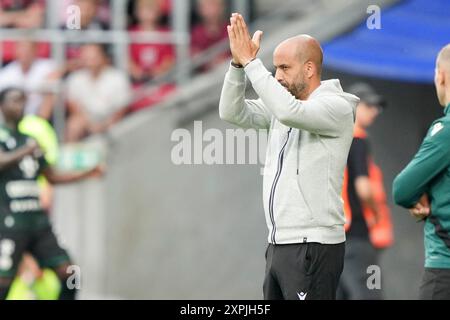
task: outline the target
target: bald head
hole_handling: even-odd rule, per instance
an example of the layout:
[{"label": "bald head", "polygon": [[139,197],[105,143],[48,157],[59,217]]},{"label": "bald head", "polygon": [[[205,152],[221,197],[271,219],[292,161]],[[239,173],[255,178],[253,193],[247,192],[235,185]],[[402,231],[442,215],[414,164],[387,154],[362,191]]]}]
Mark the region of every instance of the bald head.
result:
[{"label": "bald head", "polygon": [[436,61],[435,78],[434,80],[438,99],[441,105],[445,107],[450,103],[450,44],[449,44],[442,48],[437,57]]},{"label": "bald head", "polygon": [[273,61],[276,69],[275,78],[293,95],[297,98],[302,100],[307,99],[310,93],[320,86],[321,80],[322,65],[323,59],[323,54],[319,41],[308,35],[301,35],[287,39],[278,45],[274,52]]},{"label": "bald head", "polygon": [[319,42],[314,38],[306,34],[302,34],[288,39],[279,44],[275,51],[285,49],[295,53],[300,62],[303,63],[310,61],[315,65],[317,70],[317,74],[320,75],[322,70],[323,56],[323,52]]},{"label": "bald head", "polygon": [[450,72],[450,43],[443,48],[441,50],[438,55],[437,60],[437,66],[439,69],[443,69],[447,71],[448,72]]}]

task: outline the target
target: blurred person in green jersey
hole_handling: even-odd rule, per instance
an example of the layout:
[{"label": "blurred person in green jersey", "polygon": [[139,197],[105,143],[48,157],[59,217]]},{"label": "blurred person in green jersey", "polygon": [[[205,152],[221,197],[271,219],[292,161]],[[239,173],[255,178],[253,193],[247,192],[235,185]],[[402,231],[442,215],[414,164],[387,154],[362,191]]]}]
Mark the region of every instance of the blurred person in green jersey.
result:
[{"label": "blurred person in green jersey", "polygon": [[[58,299],[61,288],[58,278],[54,271],[48,268],[41,270],[35,259],[30,254],[25,254],[19,267],[19,271],[10,288],[7,298],[9,300],[54,300]],[[55,131],[48,121],[36,115],[25,115],[19,124],[19,131],[24,134],[33,137],[38,143],[44,154],[46,161],[51,165],[56,165],[58,157],[58,139]],[[47,210],[50,210],[53,196],[53,190],[51,184],[41,175],[38,179],[40,190],[41,206]]]},{"label": "blurred person in green jersey", "polygon": [[40,190],[37,180],[42,173],[50,184],[74,182],[89,177],[99,176],[102,172],[102,168],[98,166],[90,170],[71,174],[61,174],[55,171],[45,158],[37,141],[31,137],[19,132],[19,124],[23,117],[26,95],[23,90],[15,88],[8,88],[0,92],[0,106],[5,122],[0,128],[0,299],[5,299],[15,276],[24,253],[29,252],[37,261],[41,268],[50,268],[56,272],[61,288],[58,299],[74,299],[77,288],[66,284],[70,275],[68,269],[72,263],[67,253],[59,244],[54,233],[49,219],[40,201]]}]

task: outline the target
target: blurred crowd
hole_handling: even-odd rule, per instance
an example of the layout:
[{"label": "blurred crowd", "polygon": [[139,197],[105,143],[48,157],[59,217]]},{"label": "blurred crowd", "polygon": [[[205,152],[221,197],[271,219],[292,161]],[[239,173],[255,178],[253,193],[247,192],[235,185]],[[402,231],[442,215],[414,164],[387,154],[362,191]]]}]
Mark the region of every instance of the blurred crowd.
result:
[{"label": "blurred crowd", "polygon": [[[0,41],[1,49],[0,90],[11,86],[23,88],[28,92],[27,114],[37,115],[52,122],[54,112],[57,107],[64,107],[66,118],[64,138],[66,142],[78,141],[92,134],[104,132],[120,120],[127,114],[154,105],[176,91],[176,84],[172,81],[159,83],[148,95],[135,95],[141,88],[150,84],[156,79],[172,71],[176,64],[175,46],[167,43],[129,43],[128,50],[127,70],[123,70],[114,65],[112,57],[112,46],[98,43],[67,43],[65,47],[65,59],[63,63],[52,60],[52,44],[48,42],[38,42],[31,37],[17,41]],[[230,0],[191,0],[191,28],[190,51],[191,57],[198,55],[227,37],[226,27],[230,4]],[[129,0],[127,6],[127,26],[130,36],[137,32],[152,32],[167,33],[171,32],[172,0]],[[0,0],[0,29],[16,28],[23,29],[49,29],[46,0]],[[83,30],[111,30],[113,20],[111,0],[62,0],[60,17],[58,17],[59,29],[66,29],[70,5],[77,5],[81,13],[78,26]],[[209,63],[197,68],[195,72],[202,72],[229,58],[229,52],[219,54]],[[62,83],[63,92],[59,95],[55,89],[55,83]]]},{"label": "blurred crowd", "polygon": [[[54,114],[64,115],[64,132],[59,132],[64,143],[76,143],[91,135],[105,132],[128,114],[153,106],[176,92],[175,77],[163,77],[175,71],[176,63],[176,45],[165,42],[133,42],[133,35],[148,32],[170,35],[174,8],[172,0],[127,0],[126,17],[129,38],[128,51],[128,61],[120,65],[115,65],[114,44],[105,44],[94,41],[70,42],[70,37],[66,38],[63,54],[64,59],[55,59],[52,42],[36,38],[35,29],[50,29],[65,30],[70,29],[68,22],[74,5],[79,9],[79,30],[114,30],[113,0],[60,0],[61,11],[57,17],[53,16],[49,19],[49,12],[55,13],[49,0],[0,0],[0,32],[6,36],[13,29],[25,29],[25,36],[16,41],[0,36],[0,92],[11,87],[22,89],[28,94],[21,129],[28,125],[29,134],[38,140],[47,157],[51,152],[58,153],[57,140],[53,127],[60,119]],[[192,58],[227,38],[226,26],[231,0],[190,0],[190,54]],[[26,256],[11,290],[9,298],[25,299],[32,291],[39,299],[39,290],[34,289],[34,284],[54,282],[55,275],[47,274],[50,270],[40,270],[31,256]],[[218,53],[209,63],[194,68],[193,72],[203,72],[229,58],[229,51]],[[51,185],[43,183],[40,197],[43,207],[51,211],[53,195]],[[57,292],[46,287],[45,292]],[[141,90],[150,86],[152,90]],[[50,142],[51,148],[45,148]]]}]

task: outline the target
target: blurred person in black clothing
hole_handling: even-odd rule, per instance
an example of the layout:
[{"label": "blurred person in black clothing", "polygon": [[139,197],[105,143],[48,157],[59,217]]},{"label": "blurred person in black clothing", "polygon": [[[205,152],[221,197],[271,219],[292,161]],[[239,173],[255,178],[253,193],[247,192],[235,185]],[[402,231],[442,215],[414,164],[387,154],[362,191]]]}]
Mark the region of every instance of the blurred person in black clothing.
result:
[{"label": "blurred person in black clothing", "polygon": [[365,83],[356,83],[347,90],[361,99],[357,108],[353,142],[351,146],[344,176],[343,195],[346,220],[346,248],[344,268],[338,290],[338,298],[353,300],[363,299],[378,300],[382,298],[381,288],[369,288],[367,283],[370,274],[368,266],[379,266],[379,249],[390,247],[393,241],[392,226],[389,209],[386,204],[386,196],[384,190],[382,173],[380,169],[374,162],[372,158],[366,131],[374,122],[386,105],[384,98],[375,92],[373,88]]}]

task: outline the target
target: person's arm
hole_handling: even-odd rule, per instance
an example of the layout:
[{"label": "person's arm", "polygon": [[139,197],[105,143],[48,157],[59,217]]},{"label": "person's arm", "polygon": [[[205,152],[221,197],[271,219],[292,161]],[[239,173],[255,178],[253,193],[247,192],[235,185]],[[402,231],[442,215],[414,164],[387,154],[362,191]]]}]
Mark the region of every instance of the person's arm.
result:
[{"label": "person's arm", "polygon": [[102,167],[98,166],[90,170],[74,173],[63,173],[65,174],[57,173],[50,165],[43,170],[43,174],[46,178],[51,184],[66,184],[75,182],[91,177],[95,177],[103,175],[104,170]]},{"label": "person's arm", "polygon": [[248,128],[267,129],[270,127],[271,115],[267,110],[261,100],[251,100],[245,99],[246,78],[243,68],[237,68],[231,65],[227,74],[226,74],[221,94],[219,106],[219,114],[221,119],[243,128]]},{"label": "person's arm", "polygon": [[371,210],[373,214],[374,220],[370,223],[377,223],[379,220],[379,208],[377,203],[374,197],[373,190],[369,176],[360,176],[355,179],[355,187],[356,193],[358,197],[363,205]]},{"label": "person's arm", "polygon": [[86,113],[84,110],[82,105],[80,105],[81,101],[81,96],[82,94],[79,89],[83,85],[83,81],[80,77],[80,72],[75,72],[70,75],[66,81],[65,92],[67,112],[69,116],[80,117],[87,121],[88,118]]},{"label": "person's arm", "polygon": [[427,193],[429,184],[434,178],[450,165],[450,153],[447,147],[443,147],[440,142],[450,138],[450,129],[446,128],[436,134],[437,137],[426,137],[419,150],[412,160],[395,179],[393,183],[393,196],[395,203],[408,209],[413,207],[419,200],[423,194]]},{"label": "person's arm", "polygon": [[58,68],[57,65],[51,62],[46,63],[47,68],[45,80],[39,85],[39,90],[43,97],[42,102],[36,115],[48,120],[52,117],[54,108],[58,101],[58,97],[56,88],[58,87],[62,79],[64,72],[63,68]]},{"label": "person's arm", "polygon": [[287,126],[297,128],[321,135],[336,137],[340,135],[342,131],[342,123],[348,117],[353,117],[353,110],[350,104],[345,101],[345,99],[335,95],[315,98],[308,100],[298,100],[280,84],[264,66],[260,60],[256,59],[248,64],[245,68],[246,74],[250,80],[255,91],[267,107],[278,120],[283,124]]},{"label": "person's arm", "polygon": [[375,214],[377,217],[378,209],[377,205],[374,199],[371,185],[370,180],[368,176],[359,176],[359,177],[355,179],[355,189],[357,194],[359,198],[362,203],[370,208]]},{"label": "person's arm", "polygon": [[8,152],[1,149],[0,147],[0,171],[6,170],[11,166],[19,162],[26,156],[31,155],[38,150],[38,145],[35,140],[31,140],[28,144],[18,148],[16,150]]},{"label": "person's arm", "polygon": [[[219,114],[221,119],[243,128],[269,129],[271,123],[272,115],[268,110],[260,99],[256,100],[249,100],[245,99],[246,79],[244,69],[240,66],[233,66],[233,64],[239,65],[239,59],[235,56],[236,46],[236,39],[234,34],[234,30],[232,26],[228,26],[227,29],[230,42],[230,48],[232,52],[232,61],[224,81],[219,106]],[[255,57],[260,47],[260,43],[262,35],[262,31],[257,31],[249,44],[250,50]],[[237,15],[233,13],[233,18]]]},{"label": "person's arm", "polygon": [[89,131],[94,134],[97,133],[105,132],[106,131],[123,118],[127,112],[127,109],[122,109],[115,113],[106,120],[100,123],[91,123],[89,126]]},{"label": "person's arm", "polygon": [[44,14],[44,10],[41,4],[34,4],[23,10],[8,12],[0,9],[0,27],[9,26],[20,28],[37,28],[41,26],[43,22]]},{"label": "person's arm", "polygon": [[67,103],[67,108],[69,117],[75,117],[81,119],[82,119],[82,121],[89,124],[90,123],[89,118],[89,117],[83,108],[74,100],[68,100]]},{"label": "person's arm", "polygon": [[131,60],[130,58],[129,63],[128,71],[134,81],[141,81],[145,80],[145,73],[142,67],[140,67],[132,58]]},{"label": "person's arm", "polygon": [[55,94],[51,93],[46,93],[44,94],[43,95],[43,100],[39,108],[38,112],[38,116],[47,120],[50,120],[52,116],[54,108],[55,105],[57,100],[57,96]]},{"label": "person's arm", "polygon": [[167,55],[162,59],[162,60],[160,64],[156,66],[154,70],[151,72],[151,76],[152,78],[164,75],[170,71],[173,68],[175,60],[171,56]]},{"label": "person's arm", "polygon": [[418,222],[424,220],[428,217],[431,212],[429,198],[428,199],[428,194],[424,193],[421,197],[417,203],[413,207],[409,209],[410,214],[417,219]]}]

